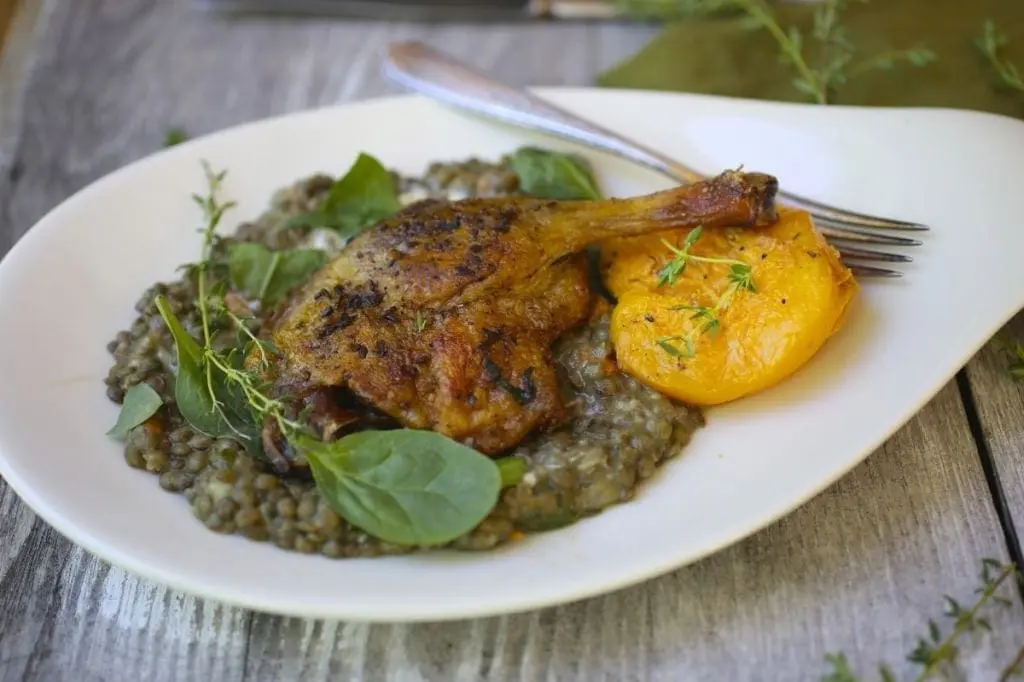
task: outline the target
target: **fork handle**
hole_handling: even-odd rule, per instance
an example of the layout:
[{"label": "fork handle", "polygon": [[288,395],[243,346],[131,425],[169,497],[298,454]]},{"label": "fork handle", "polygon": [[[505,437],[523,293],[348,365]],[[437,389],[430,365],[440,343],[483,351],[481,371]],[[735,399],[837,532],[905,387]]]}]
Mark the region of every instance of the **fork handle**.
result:
[{"label": "fork handle", "polygon": [[[523,90],[506,85],[419,42],[396,42],[389,46],[384,66],[385,73],[397,83],[413,91],[458,108],[517,126],[551,134],[608,152],[661,173],[680,184],[690,184],[707,178],[694,170],[653,150],[579,117]],[[927,229],[920,225],[836,209],[809,199],[780,191],[778,196],[782,202],[807,210],[822,224],[843,228]]]},{"label": "fork handle", "polygon": [[697,172],[670,159],[541,99],[525,91],[503,84],[448,57],[419,42],[400,42],[389,46],[385,67],[387,75],[404,87],[455,107],[520,127],[551,134],[602,150],[642,165],[665,175],[676,182],[686,184],[705,179]]}]

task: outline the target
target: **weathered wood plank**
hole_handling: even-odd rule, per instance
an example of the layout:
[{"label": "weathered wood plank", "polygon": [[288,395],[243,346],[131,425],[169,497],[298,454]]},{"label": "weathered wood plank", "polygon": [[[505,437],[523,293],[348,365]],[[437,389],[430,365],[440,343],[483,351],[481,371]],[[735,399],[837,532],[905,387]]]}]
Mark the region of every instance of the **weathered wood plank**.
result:
[{"label": "weathered wood plank", "polygon": [[[1024,531],[1024,384],[1013,380],[1007,371],[1009,359],[1006,351],[1000,349],[997,343],[990,343],[972,360],[967,369],[980,423],[1014,528],[1018,532]],[[998,339],[1008,344],[1024,340],[1024,314],[1019,314],[1000,332]]]},{"label": "weathered wood plank", "polygon": [[[754,537],[689,568],[612,595],[534,613],[437,625],[374,626],[255,615],[180,595],[109,567],[55,535],[0,484],[0,680],[346,680],[675,680],[818,679],[825,652],[842,649],[865,671],[884,658],[909,673],[902,657],[941,609],[941,593],[970,598],[978,557],[1005,557],[1002,539],[955,387],[949,387],[880,451],[842,481],[793,514]],[[228,22],[186,12],[184,1],[110,0],[74,3],[53,1],[43,7],[44,26],[33,52],[24,100],[9,157],[0,156],[0,253],[4,253],[40,215],[82,185],[158,147],[165,128],[175,124],[197,134],[280,112],[396,91],[378,76],[379,51],[390,40],[416,37],[430,42],[521,84],[588,84],[597,71],[641,46],[652,29],[611,25],[453,26],[245,19]],[[998,634],[967,649],[970,679],[991,679],[1024,638],[1024,611],[1017,605],[993,617]],[[495,589],[515,577],[495,575]]]}]

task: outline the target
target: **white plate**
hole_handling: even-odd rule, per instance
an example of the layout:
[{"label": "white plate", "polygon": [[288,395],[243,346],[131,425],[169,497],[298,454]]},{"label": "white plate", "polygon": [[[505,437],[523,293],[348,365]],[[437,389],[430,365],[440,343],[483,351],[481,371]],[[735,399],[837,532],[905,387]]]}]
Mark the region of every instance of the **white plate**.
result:
[{"label": "white plate", "polygon": [[[309,112],[242,126],[156,154],[102,179],[52,211],[4,258],[0,272],[0,471],[21,497],[59,531],[112,563],[192,593],[252,608],[301,616],[394,621],[458,618],[521,610],[583,598],[653,577],[736,542],[801,504],[857,464],[913,415],[1024,302],[1024,231],[1018,223],[1024,212],[1024,124],[1006,118],[955,111],[830,108],[629,91],[540,90],[560,104],[712,173],[737,165],[778,175],[784,188],[855,209],[933,225],[903,281],[867,282],[845,329],[797,375],[773,390],[714,411],[682,458],[672,461],[634,501],[569,527],[483,554],[426,554],[399,558],[335,561],[212,533],[195,521],[182,497],[161,492],[154,477],[126,467],[118,446],[104,435],[118,411],[104,396],[103,378],[111,362],[104,344],[133,318],[133,305],[141,291],[198,254],[198,214],[188,195],[202,188],[199,160],[230,170],[225,193],[239,202],[233,221],[254,217],[265,208],[272,191],[316,170],[343,172],[361,149],[406,172],[421,172],[430,160],[497,156],[523,143],[567,146],[458,115],[419,98],[399,97]],[[604,156],[590,154],[608,191],[621,196],[665,187],[664,179]]]}]

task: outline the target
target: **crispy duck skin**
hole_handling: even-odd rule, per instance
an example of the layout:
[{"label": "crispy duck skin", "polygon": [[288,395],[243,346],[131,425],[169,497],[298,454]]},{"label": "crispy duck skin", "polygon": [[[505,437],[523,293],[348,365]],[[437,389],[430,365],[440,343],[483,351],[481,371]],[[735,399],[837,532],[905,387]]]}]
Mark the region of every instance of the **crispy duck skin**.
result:
[{"label": "crispy duck skin", "polygon": [[728,172],[707,181],[635,198],[592,201],[551,201],[514,197],[420,202],[363,232],[291,299],[273,322],[273,339],[284,360],[276,373],[279,390],[301,395],[327,387],[344,388],[406,427],[435,430],[492,456],[511,449],[529,434],[560,424],[565,417],[550,347],[561,334],[586,320],[591,303],[585,247],[613,236],[629,236],[688,226],[757,226],[775,223],[776,178],[758,173]]}]

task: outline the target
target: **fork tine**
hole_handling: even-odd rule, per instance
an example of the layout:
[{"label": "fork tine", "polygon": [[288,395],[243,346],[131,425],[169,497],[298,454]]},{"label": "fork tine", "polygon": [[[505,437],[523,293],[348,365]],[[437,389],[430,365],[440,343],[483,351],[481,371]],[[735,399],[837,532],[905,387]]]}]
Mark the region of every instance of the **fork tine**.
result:
[{"label": "fork tine", "polygon": [[873,222],[865,221],[855,218],[848,219],[837,217],[841,214],[826,213],[818,210],[810,211],[817,224],[828,227],[834,227],[838,229],[856,229],[868,231],[889,230],[897,232],[928,232],[931,228],[927,226],[910,223],[903,225],[878,225]]},{"label": "fork tine", "polygon": [[914,261],[911,257],[901,254],[877,251],[870,249],[862,249],[854,247],[844,246],[837,246],[836,249],[842,257],[847,258],[885,262],[897,262],[908,263]]},{"label": "fork tine", "polygon": [[907,223],[903,225],[879,225],[857,219],[845,219],[832,214],[825,215],[822,211],[808,211],[813,216],[816,223],[825,227],[836,227],[842,229],[868,229],[872,230],[885,229],[890,229],[901,232],[926,232],[932,228],[927,225],[923,225],[916,223]]},{"label": "fork tine", "polygon": [[885,229],[911,231],[926,231],[931,228],[923,224],[884,218],[847,210],[843,210],[800,196],[780,191],[778,196],[784,202],[793,204],[812,213],[817,221],[824,225],[831,225],[838,228],[847,227],[866,229]]},{"label": "fork tine", "polygon": [[849,268],[856,277],[898,278],[903,277],[903,273],[894,270],[856,264],[858,265],[850,265]]},{"label": "fork tine", "polygon": [[831,239],[854,242],[862,244],[877,244],[907,246],[918,246],[922,244],[920,240],[904,237],[880,234],[852,228],[841,228],[830,226],[822,226],[818,228],[820,233]]}]

